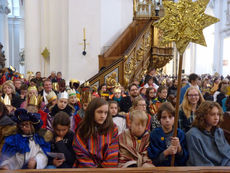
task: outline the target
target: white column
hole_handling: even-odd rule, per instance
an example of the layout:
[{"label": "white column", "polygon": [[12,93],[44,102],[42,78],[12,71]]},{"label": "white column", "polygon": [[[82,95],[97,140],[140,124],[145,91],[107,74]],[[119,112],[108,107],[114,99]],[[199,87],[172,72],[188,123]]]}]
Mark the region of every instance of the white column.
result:
[{"label": "white column", "polygon": [[6,67],[9,66],[9,44],[8,27],[8,17],[7,15],[9,11],[7,11],[8,5],[8,4],[7,0],[0,0],[0,41],[4,47],[3,48],[4,52],[5,50],[5,55],[6,59],[5,64]]},{"label": "white column", "polygon": [[[49,35],[48,36],[49,40],[50,56],[50,71],[61,71],[63,75],[63,78],[67,79],[68,73],[68,62],[69,64],[68,55],[68,35],[69,37],[68,31],[69,25],[68,4],[69,0],[49,0],[49,5],[48,3],[49,9],[49,24],[48,31]],[[79,6],[80,2],[78,2]],[[76,5],[75,8],[77,8]],[[76,20],[76,15],[75,18]]]},{"label": "white column", "polygon": [[37,71],[41,71],[41,57],[42,59],[41,52],[41,23],[40,25],[41,16],[40,18],[41,12],[41,7],[40,0],[25,0],[25,48],[25,59],[26,71],[33,71],[34,73]]},{"label": "white column", "polygon": [[223,59],[222,55],[223,45],[222,46],[221,26],[224,25],[221,19],[223,19],[222,12],[223,5],[223,1],[215,1],[215,11],[214,9],[215,17],[216,17],[220,19],[220,23],[219,21],[215,26],[215,34],[214,49],[213,66],[213,73],[217,72],[221,74],[222,74],[222,63]]}]

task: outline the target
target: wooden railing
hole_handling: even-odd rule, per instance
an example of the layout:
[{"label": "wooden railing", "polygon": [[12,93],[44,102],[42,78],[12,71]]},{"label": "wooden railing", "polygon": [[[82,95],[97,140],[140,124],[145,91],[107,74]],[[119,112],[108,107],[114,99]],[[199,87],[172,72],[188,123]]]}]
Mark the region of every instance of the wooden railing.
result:
[{"label": "wooden railing", "polygon": [[173,55],[173,49],[171,43],[165,46],[161,46],[159,41],[161,36],[159,31],[153,26],[154,21],[158,20],[160,18],[156,17],[146,20],[134,20],[130,25],[121,35],[114,43],[104,54],[99,56],[99,68],[104,68],[100,72],[88,80],[91,86],[99,87],[102,83],[106,83],[109,86],[113,86],[117,83],[119,83],[123,86],[127,87],[133,79],[141,80],[146,73],[148,69],[153,67],[158,68],[162,67],[172,59]]},{"label": "wooden railing", "polygon": [[14,173],[36,173],[40,172],[51,173],[118,173],[116,172],[124,173],[122,172],[129,173],[165,173],[170,172],[177,173],[175,172],[184,173],[188,173],[192,172],[201,173],[223,173],[230,172],[230,167],[155,167],[153,168],[124,168],[126,169],[118,168],[94,168],[86,169],[88,168],[64,169],[53,169],[33,170],[22,170],[4,171],[0,171],[0,172],[5,173],[9,173],[7,172]]},{"label": "wooden railing", "polygon": [[152,37],[152,25],[153,21],[149,19],[150,20],[144,20],[140,21],[136,20],[128,27],[113,45],[109,50],[99,57],[99,61],[100,67],[105,67],[103,70],[88,80],[91,86],[95,85],[98,86],[104,83],[108,83],[106,84],[112,86],[116,83],[119,82],[121,85],[126,86],[128,85],[130,80],[132,80],[137,74],[139,78],[144,75],[148,67],[149,63],[149,59],[151,55]]},{"label": "wooden railing", "polygon": [[144,28],[151,20],[147,19],[149,20],[144,19],[146,20],[134,20],[127,28],[119,37],[113,44],[103,55],[99,55],[99,69],[103,68],[101,67],[106,67],[122,57],[124,53],[128,48],[142,32]]}]

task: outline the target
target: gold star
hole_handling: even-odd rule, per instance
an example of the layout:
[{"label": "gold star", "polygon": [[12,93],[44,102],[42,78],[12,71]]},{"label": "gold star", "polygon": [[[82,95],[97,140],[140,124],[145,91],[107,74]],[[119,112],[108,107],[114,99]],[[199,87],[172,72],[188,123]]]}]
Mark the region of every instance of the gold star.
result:
[{"label": "gold star", "polygon": [[156,22],[155,26],[160,29],[163,33],[162,44],[166,44],[170,42],[175,42],[178,51],[183,54],[185,50],[189,43],[189,42],[193,42],[201,45],[206,46],[205,39],[203,33],[203,29],[210,25],[215,23],[219,21],[219,19],[208,15],[204,13],[206,8],[210,0],[198,0],[194,2],[191,0],[179,0],[179,2],[175,3],[171,1],[163,1],[163,5],[165,10],[165,16]]}]

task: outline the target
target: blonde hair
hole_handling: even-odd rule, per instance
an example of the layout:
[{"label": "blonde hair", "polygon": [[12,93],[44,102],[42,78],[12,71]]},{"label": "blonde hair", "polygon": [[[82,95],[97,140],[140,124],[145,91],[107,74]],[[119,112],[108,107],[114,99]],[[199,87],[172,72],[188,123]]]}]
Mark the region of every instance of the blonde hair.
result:
[{"label": "blonde hair", "polygon": [[7,80],[7,81],[3,83],[2,90],[3,91],[5,86],[9,86],[12,90],[12,93],[15,94],[16,93],[14,84],[13,83],[11,80]]},{"label": "blonde hair", "polygon": [[148,118],[148,117],[145,111],[139,110],[134,110],[130,112],[130,121],[131,123],[134,119],[138,120],[143,126],[146,122],[147,124]]},{"label": "blonde hair", "polygon": [[199,100],[197,104],[197,107],[203,102],[205,101],[201,93],[197,87],[192,86],[190,87],[189,87],[185,93],[181,106],[181,107],[183,110],[187,118],[189,118],[191,116],[192,108],[192,107],[188,99],[188,92],[191,90],[196,90],[198,92],[199,96]]},{"label": "blonde hair", "polygon": [[145,101],[145,100],[142,96],[138,96],[133,100],[132,105],[131,109],[130,107],[130,112],[135,110],[135,109],[138,105],[139,101]]}]

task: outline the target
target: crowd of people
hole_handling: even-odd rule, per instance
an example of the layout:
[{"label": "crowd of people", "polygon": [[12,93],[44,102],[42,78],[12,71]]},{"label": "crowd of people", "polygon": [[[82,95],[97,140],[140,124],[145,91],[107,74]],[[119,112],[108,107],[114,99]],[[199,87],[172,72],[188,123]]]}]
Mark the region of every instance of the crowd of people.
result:
[{"label": "crowd of people", "polygon": [[[8,73],[2,73],[1,78],[0,99],[0,169],[44,169],[67,168],[113,168],[170,166],[172,156],[175,155],[175,166],[230,166],[230,146],[220,126],[223,121],[224,116],[229,116],[230,106],[230,88],[229,77],[224,78],[217,74],[213,75],[198,75],[193,73],[188,76],[184,76],[182,80],[181,93],[177,94],[178,81],[176,77],[170,77],[166,75],[157,75],[156,69],[150,69],[144,79],[140,81],[135,79],[126,89],[118,83],[114,86],[108,86],[104,84],[98,87],[90,87],[86,81],[82,86],[78,80],[73,79],[67,84],[62,77],[62,72],[52,72],[48,78],[41,78],[41,72],[36,72],[35,76],[27,80],[12,74],[9,68]],[[174,122],[176,97],[180,97],[179,118],[178,122]],[[173,128],[175,123],[178,123],[177,136],[173,138]]]}]

